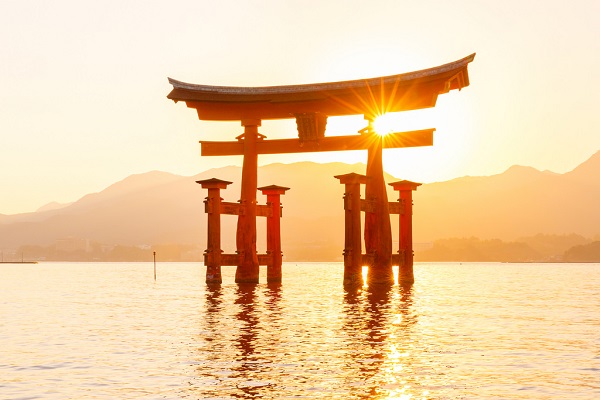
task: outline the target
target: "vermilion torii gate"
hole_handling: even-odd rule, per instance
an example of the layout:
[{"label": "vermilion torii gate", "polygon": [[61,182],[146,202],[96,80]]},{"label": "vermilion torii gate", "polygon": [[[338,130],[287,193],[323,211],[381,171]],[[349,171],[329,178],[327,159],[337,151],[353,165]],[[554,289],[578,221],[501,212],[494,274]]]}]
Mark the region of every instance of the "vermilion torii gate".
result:
[{"label": "vermilion torii gate", "polygon": [[[428,69],[396,75],[360,80],[301,85],[258,87],[236,87],[189,84],[168,78],[173,89],[167,97],[175,102],[184,101],[188,107],[196,109],[199,119],[211,121],[240,121],[245,130],[235,141],[213,142],[201,141],[201,156],[243,155],[240,207],[236,236],[237,256],[236,282],[258,283],[259,263],[256,247],[257,188],[258,154],[268,154],[352,150],[368,150],[365,190],[366,197],[364,238],[366,255],[361,255],[360,243],[352,249],[355,257],[344,257],[353,260],[354,267],[345,271],[345,283],[357,283],[361,278],[356,275],[356,263],[367,262],[369,266],[368,283],[394,283],[392,268],[392,241],[389,206],[383,174],[382,149],[433,145],[434,128],[414,131],[393,133],[381,136],[374,131],[372,124],[376,117],[388,113],[434,107],[439,94],[469,86],[468,64],[473,61],[475,53],[454,62]],[[361,115],[367,120],[368,126],[355,135],[326,137],[325,130],[328,116]],[[263,120],[296,118],[299,138],[269,140],[257,131]],[[404,258],[399,280],[412,281],[412,239],[403,241],[411,246],[403,250],[411,255]],[[351,241],[346,236],[346,250]]]}]

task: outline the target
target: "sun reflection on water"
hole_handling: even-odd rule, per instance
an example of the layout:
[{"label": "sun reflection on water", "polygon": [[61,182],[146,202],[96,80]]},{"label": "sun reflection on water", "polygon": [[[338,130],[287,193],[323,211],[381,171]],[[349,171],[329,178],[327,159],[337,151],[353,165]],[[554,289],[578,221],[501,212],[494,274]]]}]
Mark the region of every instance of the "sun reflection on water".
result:
[{"label": "sun reflection on water", "polygon": [[[361,274],[362,274],[363,287],[367,287],[368,285],[367,281],[368,275],[368,266],[362,266]],[[394,279],[394,285],[398,285],[399,283],[399,266],[398,268],[397,266],[392,268],[393,275]]]},{"label": "sun reflection on water", "polygon": [[[412,302],[412,286],[395,285],[383,288],[379,287],[370,288],[365,284],[362,288],[346,293],[347,312],[348,324],[343,327],[347,332],[361,332],[366,335],[369,351],[358,343],[353,346],[363,349],[357,353],[353,353],[353,359],[356,364],[362,366],[356,376],[362,376],[364,386],[372,387],[369,397],[383,399],[426,399],[419,380],[419,374],[414,371],[412,352],[413,347],[411,331],[416,320],[416,316],[411,308]],[[367,267],[363,267],[363,274],[366,278]]]},{"label": "sun reflection on water", "polygon": [[[380,291],[365,285],[346,290],[341,284],[343,264],[287,265],[284,285],[257,284],[252,286],[233,284],[235,268],[224,268],[224,285],[205,286],[197,264],[162,265],[158,281],[147,279],[149,269],[142,262],[120,265],[61,263],[44,263],[33,266],[3,266],[0,290],[7,300],[0,304],[3,325],[0,340],[3,352],[0,370],[4,380],[0,387],[4,398],[86,398],[92,391],[96,398],[179,398],[249,399],[254,398],[391,399],[424,400],[466,398],[566,398],[577,400],[597,398],[597,369],[592,365],[599,326],[595,301],[600,280],[600,265],[502,265],[502,272],[496,265],[420,264],[417,282],[412,286],[392,285]],[[481,286],[486,285],[486,296],[481,295]],[[564,327],[559,336],[556,326]]]},{"label": "sun reflection on water", "polygon": [[[221,366],[219,374],[200,368],[198,372],[201,377],[197,383],[204,386],[203,393],[228,396],[239,394],[243,397],[259,397],[277,393],[283,396],[303,396],[309,381],[310,391],[321,398],[358,398],[393,399],[427,399],[427,379],[429,371],[415,361],[423,357],[416,350],[413,334],[418,315],[413,308],[412,285],[369,286],[366,280],[369,268],[362,267],[363,285],[350,288],[343,288],[342,306],[324,306],[318,293],[328,289],[315,283],[314,296],[296,308],[296,302],[290,303],[281,287],[241,286],[226,296],[221,288],[206,292],[206,307],[217,315],[207,317],[212,333],[224,338],[231,338],[227,344],[218,348],[222,354],[214,353],[212,345],[206,348],[210,358]],[[301,373],[305,377],[300,381],[290,380]],[[290,329],[297,323],[294,334],[290,336]],[[344,378],[330,379],[332,375]]]}]

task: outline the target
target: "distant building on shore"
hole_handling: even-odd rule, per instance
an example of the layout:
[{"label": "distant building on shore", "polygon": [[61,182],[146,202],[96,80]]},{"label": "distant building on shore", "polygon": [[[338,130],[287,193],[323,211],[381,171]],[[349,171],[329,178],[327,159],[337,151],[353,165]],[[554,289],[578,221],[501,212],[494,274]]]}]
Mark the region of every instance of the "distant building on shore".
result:
[{"label": "distant building on shore", "polygon": [[85,239],[70,237],[66,237],[68,238],[57,239],[55,243],[55,247],[56,251],[61,252],[72,252],[76,251],[91,252],[92,250],[89,239]]}]

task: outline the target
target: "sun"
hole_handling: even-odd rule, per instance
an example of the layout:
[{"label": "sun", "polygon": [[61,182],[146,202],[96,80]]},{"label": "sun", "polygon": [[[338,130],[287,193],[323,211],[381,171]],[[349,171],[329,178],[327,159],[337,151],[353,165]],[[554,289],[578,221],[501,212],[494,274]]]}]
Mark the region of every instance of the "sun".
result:
[{"label": "sun", "polygon": [[415,130],[428,129],[433,127],[437,124],[437,119],[432,109],[423,109],[417,110],[385,113],[376,117],[373,123],[373,128],[377,134],[384,136],[393,132],[399,132]]},{"label": "sun", "polygon": [[384,113],[384,114],[377,116],[373,122],[372,126],[374,130],[378,135],[383,136],[393,132],[398,126],[397,116],[396,113]]}]

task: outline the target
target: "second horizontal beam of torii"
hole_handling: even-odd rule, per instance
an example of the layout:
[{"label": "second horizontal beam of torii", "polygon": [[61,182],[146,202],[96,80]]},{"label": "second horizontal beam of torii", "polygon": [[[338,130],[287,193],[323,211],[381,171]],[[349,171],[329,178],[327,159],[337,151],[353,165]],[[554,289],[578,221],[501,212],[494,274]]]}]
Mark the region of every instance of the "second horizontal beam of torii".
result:
[{"label": "second horizontal beam of torii", "polygon": [[[257,154],[273,154],[334,151],[353,150],[366,150],[372,145],[373,137],[369,135],[348,135],[344,136],[335,136],[323,137],[317,140],[282,139],[265,140],[261,137],[256,143]],[[435,128],[429,129],[390,133],[383,136],[383,148],[396,148],[429,146],[433,145],[433,134]],[[238,141],[201,141],[201,156],[227,156],[244,154],[244,143],[243,138],[239,137]]]}]

